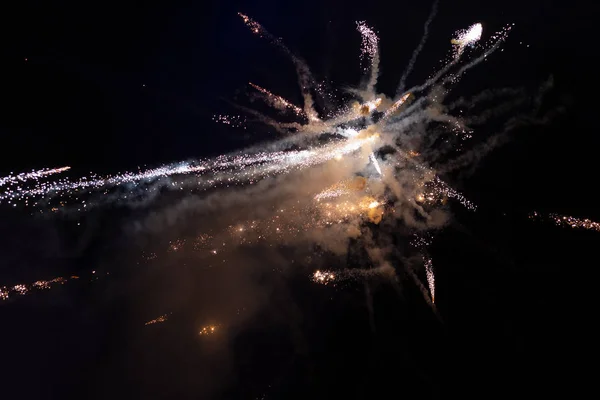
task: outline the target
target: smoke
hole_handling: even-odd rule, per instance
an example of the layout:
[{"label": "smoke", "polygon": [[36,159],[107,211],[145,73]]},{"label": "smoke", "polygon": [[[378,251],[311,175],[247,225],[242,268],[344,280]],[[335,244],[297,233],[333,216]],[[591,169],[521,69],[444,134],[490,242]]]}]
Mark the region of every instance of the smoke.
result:
[{"label": "smoke", "polygon": [[401,77],[398,88],[396,92],[397,96],[398,95],[402,94],[404,90],[405,82],[408,76],[412,72],[415,63],[418,56],[422,50],[427,40],[429,33],[429,26],[435,17],[437,13],[438,5],[439,1],[435,0],[433,4],[429,15],[424,25],[423,30],[423,35],[418,45],[415,49],[403,74]]},{"label": "smoke", "polygon": [[[534,106],[528,111],[524,111],[509,118],[503,122],[503,126],[500,131],[490,136],[484,141],[458,157],[445,163],[439,170],[441,175],[457,170],[469,167],[468,171],[463,171],[463,177],[473,173],[481,160],[487,156],[490,152],[510,141],[511,135],[520,127],[527,126],[544,125],[551,121],[557,114],[562,112],[562,107],[556,107],[549,110],[540,116],[544,97],[553,87],[553,77],[551,76],[541,84],[534,97],[524,96],[522,89],[505,89],[498,91],[487,91],[475,97],[477,102],[490,101],[498,96],[511,95],[517,95],[512,101],[506,101],[494,108],[486,110],[478,115],[465,118],[466,123],[474,125],[481,125],[492,119],[529,104]],[[454,104],[461,104],[465,101],[461,99]]]}]

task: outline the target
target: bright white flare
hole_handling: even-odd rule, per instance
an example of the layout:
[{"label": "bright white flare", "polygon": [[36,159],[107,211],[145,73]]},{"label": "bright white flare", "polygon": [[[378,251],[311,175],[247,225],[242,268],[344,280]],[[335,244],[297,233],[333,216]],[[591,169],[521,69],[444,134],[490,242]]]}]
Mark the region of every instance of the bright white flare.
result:
[{"label": "bright white flare", "polygon": [[480,40],[483,30],[481,23],[476,23],[466,30],[459,31],[457,37],[452,40],[452,43],[457,45],[466,46],[474,43]]},{"label": "bright white flare", "polygon": [[481,23],[477,23],[468,28],[468,29],[457,32],[457,36],[453,39],[452,39],[451,43],[457,46],[456,53],[457,58],[463,52],[465,47],[473,44],[479,41],[482,35],[483,29]]}]

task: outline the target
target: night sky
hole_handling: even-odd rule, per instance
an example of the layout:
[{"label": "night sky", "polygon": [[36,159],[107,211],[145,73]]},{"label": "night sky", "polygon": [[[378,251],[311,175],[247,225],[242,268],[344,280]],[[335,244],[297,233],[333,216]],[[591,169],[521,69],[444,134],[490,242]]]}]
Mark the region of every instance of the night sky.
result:
[{"label": "night sky", "polygon": [[[437,272],[436,316],[410,278],[403,277],[401,294],[382,281],[371,286],[373,315],[371,320],[362,282],[335,289],[310,283],[303,269],[277,275],[278,263],[254,249],[238,256],[246,270],[229,279],[226,271],[197,272],[186,257],[140,271],[141,254],[168,243],[179,231],[132,239],[123,227],[146,211],[114,207],[89,213],[84,234],[69,220],[38,220],[30,212],[0,204],[0,287],[59,276],[79,275],[81,280],[0,304],[0,398],[304,399],[309,398],[487,398],[564,396],[576,397],[592,390],[594,299],[593,283],[600,232],[563,228],[526,218],[532,212],[565,214],[600,221],[595,191],[597,148],[595,22],[586,2],[511,1],[441,1],[427,42],[408,81],[410,85],[425,81],[447,52],[452,32],[481,21],[485,34],[516,23],[503,48],[464,77],[456,93],[467,96],[490,88],[517,87],[532,95],[552,76],[553,84],[541,107],[553,117],[542,123],[523,124],[511,132],[507,143],[488,154],[471,173],[452,175],[452,185],[480,207],[475,213],[457,207],[430,249]],[[189,159],[212,157],[271,139],[275,133],[256,124],[244,131],[213,122],[213,114],[241,114],[233,106],[251,80],[301,105],[293,66],[281,53],[249,32],[236,13],[249,14],[306,60],[315,75],[342,88],[360,81],[358,19],[374,27],[381,40],[381,75],[377,89],[392,96],[404,67],[421,37],[431,2],[343,1],[308,1],[289,3],[281,1],[152,3],[138,6],[121,2],[24,1],[2,10],[3,31],[0,84],[0,176],[47,167],[71,166],[74,175],[114,173]],[[226,335],[199,339],[196,328],[206,322],[199,317],[223,312],[248,313]],[[169,312],[168,322],[148,326],[143,323]],[[493,134],[498,127],[491,123],[482,134]],[[233,299],[212,305],[208,298]]]}]

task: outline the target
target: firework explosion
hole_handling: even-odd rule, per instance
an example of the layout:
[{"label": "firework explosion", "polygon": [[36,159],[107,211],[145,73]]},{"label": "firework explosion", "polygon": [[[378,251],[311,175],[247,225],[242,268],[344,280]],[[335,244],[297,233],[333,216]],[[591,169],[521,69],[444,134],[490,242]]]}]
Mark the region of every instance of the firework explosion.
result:
[{"label": "firework explosion", "polygon": [[[51,175],[68,171],[69,167],[43,170],[0,178],[0,203],[35,208],[41,212],[62,210],[82,212],[107,203],[131,205],[148,204],[160,193],[166,191],[203,192],[218,193],[219,203],[207,201],[201,204],[210,212],[235,201],[227,201],[227,188],[245,189],[244,198],[252,198],[259,204],[275,197],[270,194],[275,191],[288,200],[270,209],[270,217],[262,212],[248,218],[235,220],[235,212],[223,216],[224,232],[204,232],[194,241],[177,240],[170,243],[169,252],[177,252],[187,246],[206,253],[207,257],[218,257],[232,246],[269,241],[284,243],[300,236],[328,248],[327,243],[347,245],[347,239],[363,236],[365,224],[379,225],[398,220],[420,233],[443,226],[445,219],[440,216],[448,199],[454,199],[473,212],[476,206],[437,175],[436,169],[452,160],[472,136],[469,116],[451,114],[465,99],[445,106],[444,99],[468,70],[483,61],[503,43],[512,26],[507,26],[480,44],[484,29],[480,23],[458,32],[452,42],[455,48],[452,57],[423,83],[404,90],[404,82],[423,46],[427,31],[436,10],[435,6],[425,26],[425,34],[402,77],[398,94],[392,97],[377,92],[380,59],[378,35],[364,22],[357,22],[357,29],[362,39],[360,54],[366,76],[364,84],[348,91],[353,100],[324,89],[328,86],[316,80],[307,65],[261,25],[245,14],[238,14],[252,33],[268,41],[290,58],[296,69],[303,102],[300,106],[254,83],[250,83],[251,96],[258,97],[274,109],[272,115],[266,115],[244,105],[237,105],[247,116],[215,115],[213,121],[249,130],[248,123],[260,122],[282,134],[277,140],[242,151],[210,159],[196,160],[108,176],[93,175],[76,179],[48,180]],[[315,283],[326,284],[349,278],[356,279],[389,270],[385,251],[372,252],[371,270],[316,271],[311,278]],[[431,258],[424,255],[426,274],[432,302],[435,296],[435,281]],[[10,289],[2,288],[1,297],[20,292],[16,286]],[[430,243],[430,237],[414,246],[425,254],[423,242]],[[145,323],[152,324],[166,321],[166,315]],[[200,335],[213,333],[214,326],[200,330]],[[325,98],[326,102],[314,102],[317,97]],[[319,109],[315,104],[329,104]],[[153,252],[148,259],[157,257]]]}]

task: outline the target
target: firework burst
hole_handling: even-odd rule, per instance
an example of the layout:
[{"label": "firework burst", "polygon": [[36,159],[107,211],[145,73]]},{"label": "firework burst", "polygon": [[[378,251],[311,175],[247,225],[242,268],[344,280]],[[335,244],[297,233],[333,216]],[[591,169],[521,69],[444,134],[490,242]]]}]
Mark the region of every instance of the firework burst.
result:
[{"label": "firework burst", "polygon": [[[245,14],[238,14],[252,33],[268,41],[288,56],[296,68],[303,104],[299,106],[261,86],[249,82],[250,95],[259,97],[274,109],[274,115],[266,115],[243,105],[236,106],[249,116],[215,115],[214,122],[247,129],[248,118],[262,122],[284,135],[275,141],[238,152],[209,159],[195,160],[113,175],[50,180],[51,175],[67,171],[69,167],[36,171],[0,178],[0,202],[39,208],[43,211],[65,208],[68,203],[81,211],[108,202],[130,204],[141,201],[148,202],[164,190],[191,192],[225,189],[234,186],[246,188],[272,178],[278,178],[276,188],[284,187],[285,175],[293,176],[298,204],[271,218],[243,221],[230,225],[229,233],[241,244],[268,237],[279,238],[285,235],[298,235],[301,230],[324,230],[336,225],[344,226],[346,234],[361,232],[355,225],[366,223],[379,224],[386,218],[403,219],[406,224],[421,231],[437,227],[432,210],[444,206],[450,197],[474,212],[476,206],[439,177],[435,167],[450,159],[473,136],[460,116],[451,114],[453,107],[443,105],[443,100],[468,70],[478,64],[499,48],[511,29],[509,25],[482,44],[483,28],[479,23],[457,33],[451,43],[455,46],[454,56],[424,82],[390,97],[377,89],[380,58],[379,39],[375,30],[363,21],[355,23],[361,38],[360,52],[366,76],[361,86],[347,91],[353,98],[341,97],[314,78],[306,63],[257,22]],[[322,284],[335,282],[346,276],[364,276],[372,273],[316,271],[311,279]],[[214,256],[221,255],[222,249],[207,232],[204,241],[193,244]],[[421,50],[436,9],[436,4],[425,26],[425,34],[401,79],[401,88]],[[435,296],[435,281],[430,257],[424,260],[432,302]],[[170,243],[169,252],[178,252],[186,246],[185,240]],[[5,297],[20,290],[17,286],[0,290],[0,297]],[[200,330],[201,335],[213,333],[214,327]],[[476,53],[478,48],[481,52],[463,61],[466,54]],[[315,103],[314,96],[321,96],[325,101]],[[162,322],[159,317],[146,324]],[[474,51],[464,52],[465,47],[471,47]],[[383,266],[382,259],[373,262]],[[309,180],[311,185],[299,184]],[[288,121],[278,120],[284,115]]]}]

